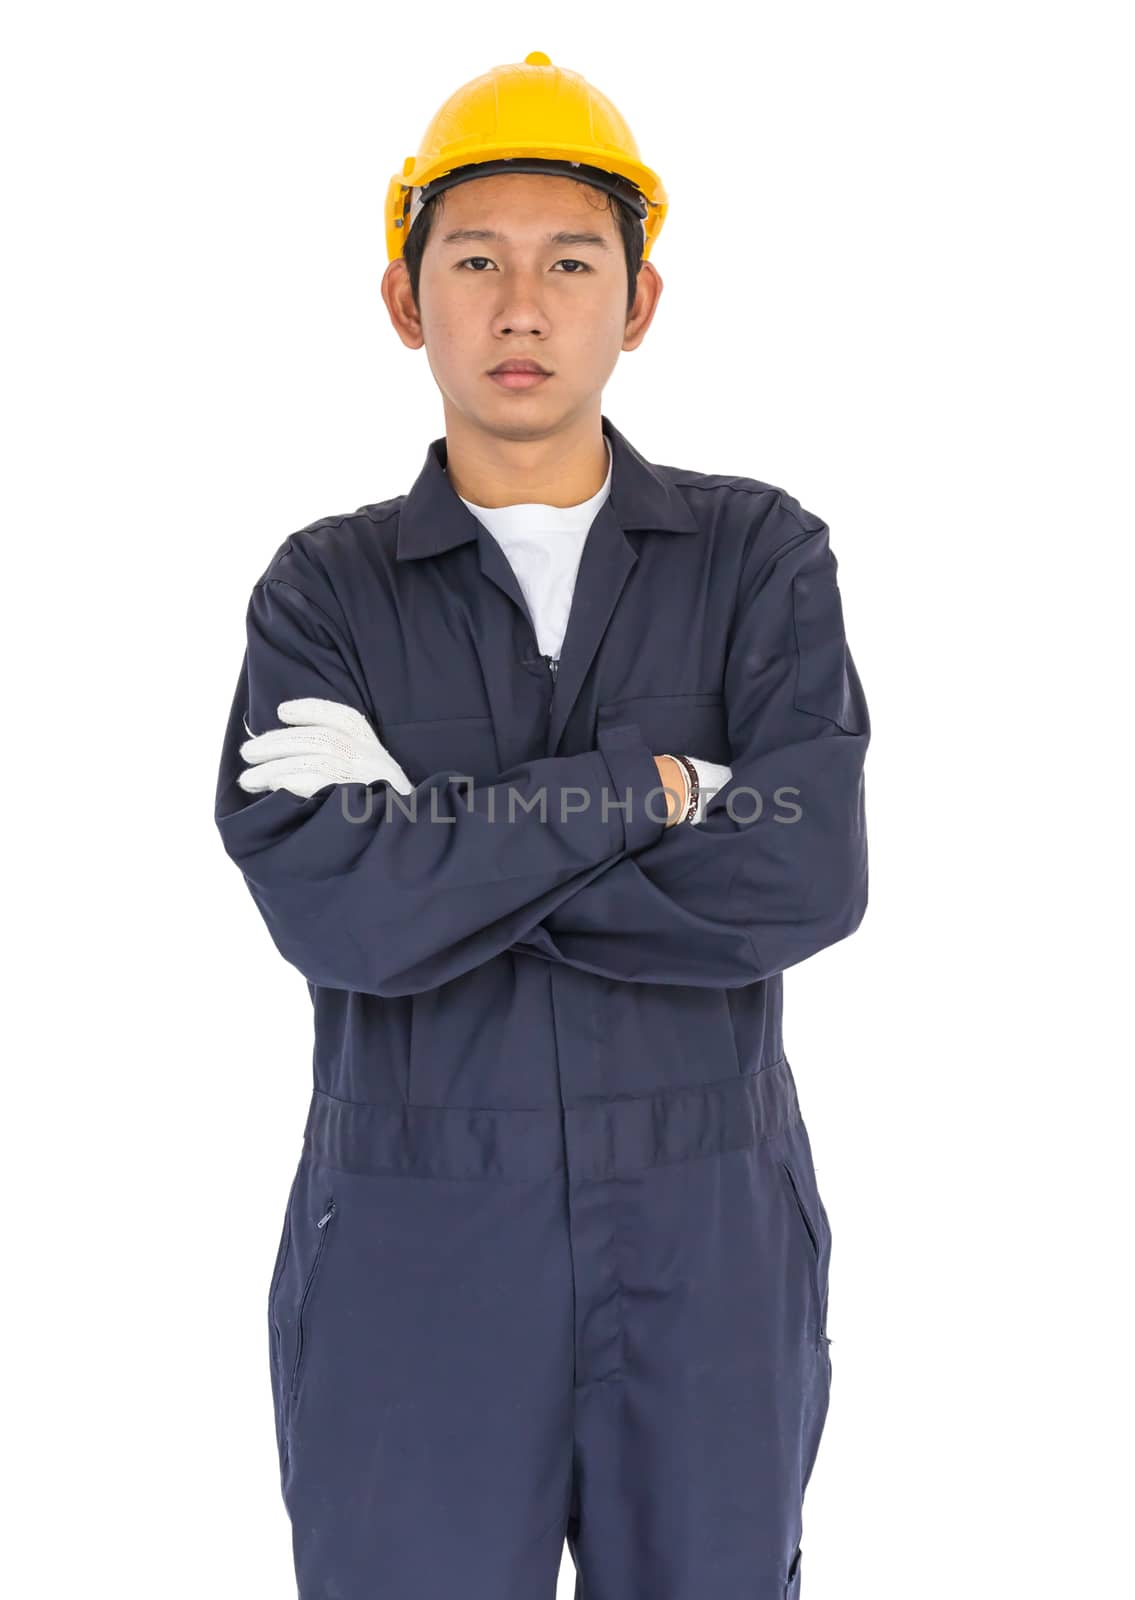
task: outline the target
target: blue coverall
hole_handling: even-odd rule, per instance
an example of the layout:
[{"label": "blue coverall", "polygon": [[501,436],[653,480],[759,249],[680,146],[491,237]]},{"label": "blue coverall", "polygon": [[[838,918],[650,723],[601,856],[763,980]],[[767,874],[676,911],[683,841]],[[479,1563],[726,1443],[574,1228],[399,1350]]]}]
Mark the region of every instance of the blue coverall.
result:
[{"label": "blue coverall", "polygon": [[[282,955],[307,978],[314,1010],[313,1092],[268,1294],[271,1385],[300,1600],[553,1600],[565,1539],[578,1572],[577,1600],[798,1600],[803,1497],[828,1411],[831,1369],[826,1320],[831,1235],[781,1030],[782,970],[855,931],[868,901],[863,774],[869,714],[847,644],[827,524],[769,483],[651,464],[602,416],[613,451],[611,492],[588,532],[557,674],[540,653],[518,581],[498,544],[462,503],[445,473],[445,437],[433,441],[409,494],[310,524],[283,542],[250,595],[247,641],[218,773],[215,821]],[[309,797],[241,789],[242,742],[279,724],[278,703],[311,695],[356,707],[417,787],[400,798],[384,782],[332,785]],[[700,824],[669,827],[653,755],[671,751],[730,764],[733,775]]]}]

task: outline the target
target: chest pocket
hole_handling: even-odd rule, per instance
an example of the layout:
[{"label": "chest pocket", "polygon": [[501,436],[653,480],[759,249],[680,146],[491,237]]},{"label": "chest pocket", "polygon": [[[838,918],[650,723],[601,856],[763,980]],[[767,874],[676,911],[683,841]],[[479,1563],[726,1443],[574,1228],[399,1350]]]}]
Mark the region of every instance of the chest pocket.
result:
[{"label": "chest pocket", "polygon": [[383,745],[395,758],[415,785],[439,772],[448,771],[483,782],[495,777],[499,769],[496,740],[492,717],[470,717],[381,724],[378,735]]},{"label": "chest pocket", "polygon": [[652,754],[679,753],[728,765],[731,760],[723,696],[712,692],[687,694],[637,697],[601,704],[598,708],[598,726],[602,727],[624,721],[636,722]]}]

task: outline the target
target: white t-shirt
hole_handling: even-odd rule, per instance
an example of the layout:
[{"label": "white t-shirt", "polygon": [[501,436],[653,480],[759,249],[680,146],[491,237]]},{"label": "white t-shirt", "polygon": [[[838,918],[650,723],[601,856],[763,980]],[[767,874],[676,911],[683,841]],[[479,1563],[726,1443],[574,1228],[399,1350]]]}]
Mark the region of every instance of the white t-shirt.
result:
[{"label": "white t-shirt", "polygon": [[[586,538],[596,514],[609,496],[613,465],[610,442],[604,437],[608,455],[608,472],[602,487],[589,499],[565,508],[535,502],[490,508],[459,498],[500,544],[517,578],[535,628],[540,653],[558,661],[566,631],[575,584]],[[699,804],[692,822],[701,821],[710,796],[730,780],[731,768],[684,751],[697,769],[700,787]]]}]

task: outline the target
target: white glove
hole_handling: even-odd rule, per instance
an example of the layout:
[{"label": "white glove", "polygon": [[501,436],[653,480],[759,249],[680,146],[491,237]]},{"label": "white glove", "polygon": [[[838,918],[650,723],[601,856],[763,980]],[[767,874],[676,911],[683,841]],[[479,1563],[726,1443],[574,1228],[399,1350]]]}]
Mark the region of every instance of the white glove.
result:
[{"label": "white glove", "polygon": [[380,742],[364,716],[347,704],[316,698],[306,698],[280,702],[276,712],[285,726],[245,740],[238,753],[250,767],[238,776],[239,785],[248,792],[283,788],[305,799],[327,786],[347,782],[369,783],[384,779],[399,793],[410,793],[414,787],[401,767]]}]

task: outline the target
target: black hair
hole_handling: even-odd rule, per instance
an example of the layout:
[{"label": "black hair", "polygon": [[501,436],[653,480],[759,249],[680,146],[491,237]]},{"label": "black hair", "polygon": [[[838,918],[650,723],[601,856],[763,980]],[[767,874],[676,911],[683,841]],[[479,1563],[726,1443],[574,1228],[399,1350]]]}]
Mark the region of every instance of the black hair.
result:
[{"label": "black hair", "polygon": [[[629,318],[637,290],[637,279],[643,260],[644,235],[642,221],[614,195],[605,192],[574,178],[570,178],[590,195],[606,202],[608,210],[613,210],[623,245],[628,278],[627,314]],[[443,190],[423,204],[403,244],[403,257],[406,261],[413,300],[420,313],[419,288],[423,254],[432,229],[435,213],[448,191]]]}]

